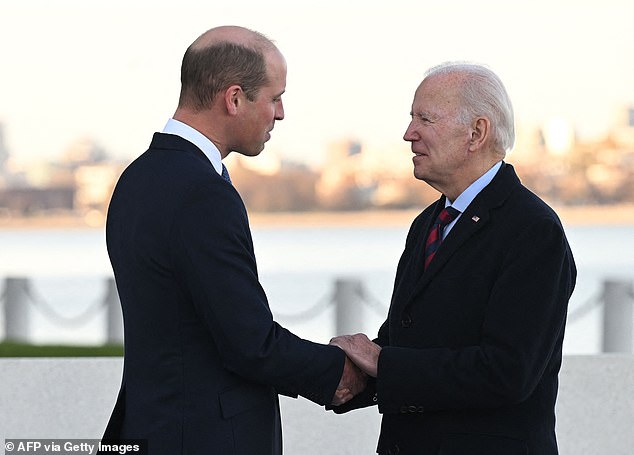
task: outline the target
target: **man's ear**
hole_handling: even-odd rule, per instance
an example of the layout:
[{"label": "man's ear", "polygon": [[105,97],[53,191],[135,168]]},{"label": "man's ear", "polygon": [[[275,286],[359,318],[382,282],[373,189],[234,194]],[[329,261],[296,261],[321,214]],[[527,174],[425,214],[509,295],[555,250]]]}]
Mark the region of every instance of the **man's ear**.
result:
[{"label": "man's ear", "polygon": [[224,95],[225,107],[229,115],[233,116],[237,115],[238,109],[242,102],[243,96],[244,94],[242,88],[238,85],[233,85],[225,90]]},{"label": "man's ear", "polygon": [[479,117],[474,120],[471,127],[470,149],[473,150],[480,149],[489,138],[491,134],[491,124],[488,118],[484,117]]}]

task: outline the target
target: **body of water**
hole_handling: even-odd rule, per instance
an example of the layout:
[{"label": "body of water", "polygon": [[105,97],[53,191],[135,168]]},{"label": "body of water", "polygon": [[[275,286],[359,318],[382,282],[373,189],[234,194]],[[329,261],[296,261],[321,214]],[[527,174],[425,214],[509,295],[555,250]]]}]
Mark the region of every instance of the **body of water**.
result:
[{"label": "body of water", "polygon": [[[334,335],[334,306],[327,305],[336,279],[349,278],[360,279],[372,301],[359,316],[358,330],[374,336],[385,316],[391,293],[397,263],[403,248],[408,226],[390,227],[381,226],[313,227],[254,227],[253,235],[260,277],[277,320],[300,336],[325,343]],[[96,305],[104,296],[106,279],[112,275],[102,230],[71,230],[0,230],[0,277],[28,277],[39,300],[63,316],[71,318]],[[588,311],[577,312],[589,302],[599,300],[604,279],[634,280],[634,225],[622,226],[569,226],[567,233],[578,267],[577,287],[572,299],[564,349],[566,354],[590,354],[599,352],[601,348],[602,306],[598,303]],[[65,343],[98,344],[105,340],[105,311],[97,310],[86,320],[71,325],[53,318],[35,304],[29,308],[30,321],[29,340],[38,343]]]}]

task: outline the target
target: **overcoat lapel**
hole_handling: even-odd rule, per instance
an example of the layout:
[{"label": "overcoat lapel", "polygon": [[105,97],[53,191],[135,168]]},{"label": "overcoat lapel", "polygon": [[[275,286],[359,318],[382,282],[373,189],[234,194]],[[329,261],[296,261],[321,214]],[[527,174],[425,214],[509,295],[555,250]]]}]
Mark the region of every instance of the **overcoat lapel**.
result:
[{"label": "overcoat lapel", "polygon": [[[424,266],[424,248],[426,239],[433,222],[441,211],[445,204],[445,197],[443,196],[438,200],[424,210],[430,213],[423,219],[423,213],[416,219],[421,218],[421,222],[414,221],[411,229],[416,229],[411,233],[412,243],[406,245],[406,252],[411,254],[404,254],[399,263],[395,285],[390,305],[390,317],[393,315],[400,315],[402,309],[411,299],[423,272]],[[407,256],[407,260],[403,259]]]},{"label": "overcoat lapel", "polygon": [[[481,229],[485,228],[491,218],[491,211],[503,204],[514,187],[520,183],[512,166],[504,163],[490,184],[481,191],[463,213],[441,245],[427,269],[420,276],[407,300],[408,302],[418,294],[423,291],[432,279],[459,250],[462,245]],[[423,270],[424,243],[432,223],[440,211],[440,207],[444,207],[444,195],[438,202],[433,216],[427,220],[425,234],[421,251],[420,270]]]},{"label": "overcoat lapel", "polygon": [[439,214],[445,206],[445,197],[444,195],[437,201],[432,213],[425,222],[422,227],[423,235],[418,237],[418,243],[416,246],[417,251],[420,253],[416,255],[416,270],[418,271],[418,275],[422,276],[424,268],[425,256],[425,244],[431,228]]},{"label": "overcoat lapel", "polygon": [[406,270],[408,275],[403,282],[404,287],[398,291],[404,292],[405,298],[398,299],[402,304],[408,302],[414,294],[424,274],[425,244],[431,228],[438,215],[445,205],[445,198],[443,195],[436,203],[431,214],[420,227],[420,233],[416,238],[416,243],[413,247],[414,253]]},{"label": "overcoat lapel", "polygon": [[474,200],[460,218],[442,243],[433,259],[419,281],[417,289],[427,283],[443,268],[446,263],[459,249],[462,244],[463,244],[479,230],[483,228],[488,223],[490,216],[488,207],[483,207]]}]

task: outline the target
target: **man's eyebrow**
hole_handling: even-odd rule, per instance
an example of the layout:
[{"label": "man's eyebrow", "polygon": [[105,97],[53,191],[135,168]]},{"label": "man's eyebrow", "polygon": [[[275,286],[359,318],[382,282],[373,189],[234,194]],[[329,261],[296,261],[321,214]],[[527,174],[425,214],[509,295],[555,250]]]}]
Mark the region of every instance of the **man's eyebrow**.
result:
[{"label": "man's eyebrow", "polygon": [[438,117],[438,116],[428,111],[423,109],[424,110],[420,110],[414,111],[413,109],[410,113],[411,117],[415,115],[419,117],[424,117],[429,119],[432,120]]}]

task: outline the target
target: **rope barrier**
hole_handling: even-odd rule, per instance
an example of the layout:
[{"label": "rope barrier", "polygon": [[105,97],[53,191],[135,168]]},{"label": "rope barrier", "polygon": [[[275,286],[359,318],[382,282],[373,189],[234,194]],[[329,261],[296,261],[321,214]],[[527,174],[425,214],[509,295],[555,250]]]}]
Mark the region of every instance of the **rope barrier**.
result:
[{"label": "rope barrier", "polygon": [[[61,315],[54,307],[35,291],[27,281],[24,290],[27,298],[44,316],[55,323],[69,327],[75,327],[83,325],[104,309],[107,303],[105,298],[98,299],[79,314],[74,316]],[[330,292],[320,299],[311,307],[296,314],[286,314],[274,311],[276,317],[287,322],[305,322],[320,315],[330,306],[336,303],[334,293]],[[603,302],[603,295],[599,293],[591,297],[568,313],[568,323],[573,323],[586,315]],[[362,303],[375,312],[378,316],[383,317],[387,314],[388,308],[362,285],[357,288],[355,294],[361,299]],[[7,288],[5,287],[0,294],[0,303],[6,302],[7,296]],[[634,288],[627,295],[634,299]]]},{"label": "rope barrier", "polygon": [[365,286],[360,286],[358,289],[357,294],[367,306],[375,312],[378,316],[382,317],[386,317],[388,310],[388,308],[383,305],[379,299],[375,297],[367,291]]},{"label": "rope barrier", "polygon": [[603,298],[602,294],[595,294],[588,299],[583,303],[575,308],[574,311],[568,313],[568,323],[573,323],[583,317],[591,311],[597,306],[603,302]]},{"label": "rope barrier", "polygon": [[[582,304],[575,308],[573,312],[569,312],[568,317],[568,322],[572,323],[582,318],[597,306],[603,303],[602,294],[596,294],[589,298]],[[380,300],[368,293],[364,286],[358,290],[358,294],[365,303],[380,316],[385,316],[388,310],[380,301]],[[629,295],[634,299],[634,291]]]},{"label": "rope barrier", "polygon": [[[296,315],[275,313],[279,319],[289,322],[304,322],[313,318],[320,314],[329,306],[335,303],[332,295],[328,295],[320,300],[312,307]],[[595,294],[578,306],[568,314],[568,323],[573,323],[586,315],[603,302],[602,294]],[[382,302],[368,291],[364,286],[360,286],[357,290],[356,294],[366,306],[375,312],[378,316],[382,317],[387,316],[388,308],[384,306]],[[634,298],[634,291],[631,296]],[[328,299],[329,301],[323,302]]]},{"label": "rope barrier", "polygon": [[329,293],[316,302],[316,304],[309,308],[299,313],[295,314],[285,314],[274,311],[276,317],[287,322],[304,322],[314,318],[323,312],[329,306],[334,303],[334,301],[332,293]]},{"label": "rope barrier", "polygon": [[83,325],[91,319],[106,306],[106,300],[102,298],[102,299],[96,301],[82,312],[74,316],[67,316],[59,314],[45,299],[36,293],[28,283],[27,284],[24,289],[26,295],[35,308],[36,308],[47,318],[57,324],[69,327],[77,327]]}]

